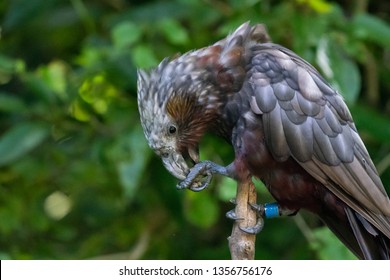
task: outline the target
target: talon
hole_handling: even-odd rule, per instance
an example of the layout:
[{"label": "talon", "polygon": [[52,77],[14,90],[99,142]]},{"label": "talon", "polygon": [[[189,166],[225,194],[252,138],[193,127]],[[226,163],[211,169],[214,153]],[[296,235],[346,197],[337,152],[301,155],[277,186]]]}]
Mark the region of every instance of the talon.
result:
[{"label": "talon", "polygon": [[189,189],[195,192],[198,192],[204,190],[206,188],[207,188],[211,181],[212,177],[211,175],[207,175],[203,183],[201,182],[197,182],[197,183],[190,186]]},{"label": "talon", "polygon": [[241,230],[246,233],[255,235],[261,232],[264,226],[264,222],[263,218],[259,217],[257,221],[255,226],[251,227],[240,227],[239,225],[240,230]]},{"label": "talon", "polygon": [[232,220],[236,221],[240,220],[244,220],[244,218],[241,218],[237,217],[234,209],[231,210],[226,213],[226,217]]},{"label": "talon", "polygon": [[229,200],[229,202],[235,205],[238,204],[236,202],[236,198],[233,198]]}]

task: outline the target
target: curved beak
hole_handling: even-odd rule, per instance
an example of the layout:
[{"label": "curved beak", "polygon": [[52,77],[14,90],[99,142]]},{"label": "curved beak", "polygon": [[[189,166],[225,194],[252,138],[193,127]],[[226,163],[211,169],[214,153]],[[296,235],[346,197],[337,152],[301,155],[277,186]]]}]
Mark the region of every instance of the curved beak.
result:
[{"label": "curved beak", "polygon": [[180,153],[176,152],[171,152],[166,156],[162,157],[162,160],[165,167],[171,174],[180,180],[184,180],[189,172],[189,168],[184,158]]},{"label": "curved beak", "polygon": [[190,168],[187,163],[186,158],[188,159],[188,155],[189,156],[193,164],[195,164],[199,162],[199,151],[198,147],[193,147],[195,148],[188,148],[186,157],[183,156],[180,152],[176,151],[171,151],[161,158],[166,169],[174,176],[180,180],[184,180],[187,176],[190,170]]}]

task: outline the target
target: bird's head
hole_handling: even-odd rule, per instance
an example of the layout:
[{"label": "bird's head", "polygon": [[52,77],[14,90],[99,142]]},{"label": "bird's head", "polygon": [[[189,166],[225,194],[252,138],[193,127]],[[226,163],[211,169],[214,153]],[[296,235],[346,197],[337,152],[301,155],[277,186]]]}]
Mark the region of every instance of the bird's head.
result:
[{"label": "bird's head", "polygon": [[213,102],[210,92],[212,89],[204,80],[197,77],[201,74],[193,69],[194,65],[191,56],[186,58],[169,61],[165,59],[159,66],[148,73],[141,70],[138,71],[138,104],[142,126],[149,145],[162,160],[163,164],[169,172],[177,178],[181,180],[185,178],[189,171],[190,166],[199,162],[199,153],[198,144],[202,136],[209,127],[209,122],[218,106],[210,106]]},{"label": "bird's head", "polygon": [[251,52],[251,47],[257,42],[268,41],[269,37],[262,25],[251,26],[246,22],[226,38],[217,42],[211,46],[187,53],[170,60],[166,59],[161,62],[158,67],[147,73],[141,70],[138,71],[138,104],[141,121],[148,144],[162,159],[164,165],[170,173],[179,179],[185,179],[189,171],[189,162],[195,163],[199,161],[198,145],[201,138],[208,129],[213,129],[220,135],[225,136],[222,131],[226,129],[221,124],[221,110],[230,96],[241,88],[246,75],[246,69]]}]

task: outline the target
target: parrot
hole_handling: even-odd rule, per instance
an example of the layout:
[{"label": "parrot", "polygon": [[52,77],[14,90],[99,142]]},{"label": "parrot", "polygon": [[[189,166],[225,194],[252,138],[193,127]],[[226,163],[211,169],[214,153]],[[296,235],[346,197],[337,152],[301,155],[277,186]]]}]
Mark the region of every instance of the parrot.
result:
[{"label": "parrot", "polygon": [[[142,128],[149,146],[161,159],[166,170],[179,180],[177,188],[201,191],[209,185],[214,175],[221,175],[240,181],[247,175],[262,181],[276,202],[272,204],[273,211],[282,215],[293,215],[301,209],[314,213],[359,259],[390,259],[390,199],[356,127],[351,114],[341,94],[310,64],[291,50],[272,42],[264,25],[246,22],[224,38],[209,46],[162,60],[157,67],[147,71],[137,69],[137,100]],[[234,153],[234,159],[230,164],[223,166],[208,160],[199,161],[199,143],[206,133],[214,134],[228,142]],[[267,216],[267,205],[251,205],[258,212],[259,218]],[[247,233],[256,234],[261,230],[259,226],[241,229]]]}]

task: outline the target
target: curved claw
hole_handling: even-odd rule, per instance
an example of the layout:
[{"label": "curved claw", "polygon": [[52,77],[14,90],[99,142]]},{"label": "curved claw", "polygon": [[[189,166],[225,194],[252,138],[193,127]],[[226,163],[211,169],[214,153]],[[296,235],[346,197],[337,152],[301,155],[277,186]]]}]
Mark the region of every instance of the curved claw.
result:
[{"label": "curved claw", "polygon": [[244,227],[239,227],[240,229],[241,230],[246,233],[255,235],[261,232],[264,226],[264,222],[263,218],[259,217],[257,221],[255,226],[251,227],[247,227],[243,228]]},{"label": "curved claw", "polygon": [[212,175],[207,175],[203,182],[202,182],[200,186],[195,186],[198,184],[191,184],[193,185],[189,186],[189,189],[195,192],[198,192],[204,190],[206,188],[207,188],[211,181],[212,177]]},{"label": "curved claw", "polygon": [[226,217],[229,219],[236,221],[240,220],[244,220],[244,218],[240,218],[236,216],[235,209],[233,209],[231,210],[226,213]]},{"label": "curved claw", "polygon": [[195,177],[189,176],[184,180],[177,184],[176,188],[180,190],[183,189],[189,189],[195,192],[198,192],[203,190],[206,188],[207,188],[211,181],[212,177],[212,175],[208,175],[201,181],[197,181]]}]

